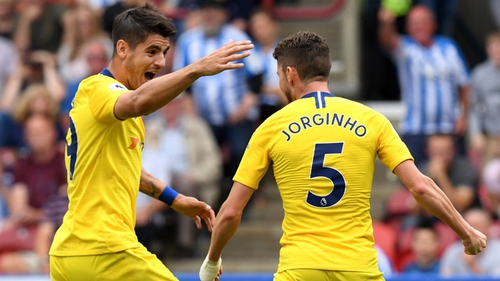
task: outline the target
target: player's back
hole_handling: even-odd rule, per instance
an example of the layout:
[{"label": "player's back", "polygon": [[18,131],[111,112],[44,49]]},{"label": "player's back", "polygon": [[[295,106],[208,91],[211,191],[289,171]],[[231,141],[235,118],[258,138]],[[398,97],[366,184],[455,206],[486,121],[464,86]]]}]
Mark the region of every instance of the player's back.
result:
[{"label": "player's back", "polygon": [[[370,211],[370,200],[375,160],[377,153],[391,170],[398,160],[388,154],[404,151],[405,147],[386,118],[375,111],[361,104],[326,93],[315,92],[291,103],[264,122],[258,129],[258,133],[273,164],[274,173],[283,202],[285,214],[283,225],[284,234],[281,240],[280,270],[291,268],[310,268],[330,270],[357,271],[377,271],[376,253],[374,249]],[[408,153],[400,153],[402,157],[411,158]]]}]

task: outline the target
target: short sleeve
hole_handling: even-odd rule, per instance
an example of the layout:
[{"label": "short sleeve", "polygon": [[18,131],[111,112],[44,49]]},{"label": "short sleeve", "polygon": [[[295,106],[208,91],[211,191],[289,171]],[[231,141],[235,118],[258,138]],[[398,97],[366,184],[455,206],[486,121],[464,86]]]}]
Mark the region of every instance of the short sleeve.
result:
[{"label": "short sleeve", "polygon": [[254,189],[258,188],[260,181],[267,172],[270,162],[270,141],[269,139],[270,135],[267,131],[266,127],[263,123],[254,133],[251,138],[233,180],[243,184]]},{"label": "short sleeve", "polygon": [[380,124],[379,129],[380,133],[378,137],[377,148],[377,153],[380,160],[392,171],[400,164],[406,160],[413,160],[413,158],[407,147],[400,138],[390,122],[386,117],[380,114],[377,114],[376,117],[377,118],[376,123]]},{"label": "short sleeve", "polygon": [[86,85],[83,89],[87,89],[87,94],[90,111],[93,117],[98,121],[104,123],[108,123],[119,120],[114,116],[114,107],[119,96],[120,96],[124,93],[129,91],[125,86],[113,79],[106,79],[101,82],[93,84],[89,89]]}]

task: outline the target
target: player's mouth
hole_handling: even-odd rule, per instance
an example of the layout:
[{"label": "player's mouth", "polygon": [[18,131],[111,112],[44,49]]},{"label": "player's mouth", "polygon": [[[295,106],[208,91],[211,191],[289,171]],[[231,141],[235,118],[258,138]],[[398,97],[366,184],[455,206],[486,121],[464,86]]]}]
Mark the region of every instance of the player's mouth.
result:
[{"label": "player's mouth", "polygon": [[155,77],[156,73],[152,72],[146,72],[144,75],[147,81],[149,81],[153,79]]}]

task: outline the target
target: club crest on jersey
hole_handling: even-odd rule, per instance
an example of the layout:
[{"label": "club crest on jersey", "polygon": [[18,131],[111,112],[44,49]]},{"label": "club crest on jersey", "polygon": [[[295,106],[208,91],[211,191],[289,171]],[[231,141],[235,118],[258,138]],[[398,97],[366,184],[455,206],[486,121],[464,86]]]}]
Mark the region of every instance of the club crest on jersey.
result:
[{"label": "club crest on jersey", "polygon": [[109,88],[111,90],[127,90],[127,88],[121,84],[117,83],[114,83],[110,85]]}]

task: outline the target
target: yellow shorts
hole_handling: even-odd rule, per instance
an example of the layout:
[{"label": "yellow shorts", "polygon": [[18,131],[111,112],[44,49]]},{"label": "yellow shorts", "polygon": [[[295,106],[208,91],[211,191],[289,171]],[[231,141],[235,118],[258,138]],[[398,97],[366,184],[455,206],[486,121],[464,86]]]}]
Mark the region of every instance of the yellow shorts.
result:
[{"label": "yellow shorts", "polygon": [[359,281],[382,281],[386,280],[382,277],[382,273],[368,272],[335,271],[327,270],[305,269],[292,269],[276,273],[274,276],[274,281],[290,281],[303,280],[326,281],[350,281],[354,280]]},{"label": "yellow shorts", "polygon": [[112,281],[119,280],[146,280],[179,281],[155,255],[150,253],[146,248],[140,247],[126,250],[121,252],[100,255],[78,256],[50,256],[50,276],[52,281],[88,281],[95,280],[103,281],[108,280]]}]

